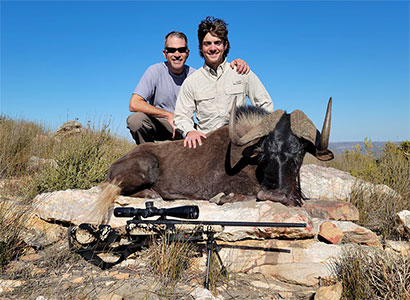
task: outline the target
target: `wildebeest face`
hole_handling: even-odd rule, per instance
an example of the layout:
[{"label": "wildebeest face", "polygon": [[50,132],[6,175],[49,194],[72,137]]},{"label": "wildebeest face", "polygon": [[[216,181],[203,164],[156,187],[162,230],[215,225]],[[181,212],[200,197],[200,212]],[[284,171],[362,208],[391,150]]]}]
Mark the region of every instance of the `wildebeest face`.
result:
[{"label": "wildebeest face", "polygon": [[260,156],[261,164],[263,171],[263,179],[261,183],[261,188],[258,197],[261,200],[269,200],[282,203],[286,205],[295,206],[301,204],[301,195],[298,175],[304,157],[306,152],[305,149],[307,142],[295,136],[290,129],[290,124],[289,115],[284,114],[278,123],[274,131],[269,134],[264,140],[262,144],[262,151]]}]

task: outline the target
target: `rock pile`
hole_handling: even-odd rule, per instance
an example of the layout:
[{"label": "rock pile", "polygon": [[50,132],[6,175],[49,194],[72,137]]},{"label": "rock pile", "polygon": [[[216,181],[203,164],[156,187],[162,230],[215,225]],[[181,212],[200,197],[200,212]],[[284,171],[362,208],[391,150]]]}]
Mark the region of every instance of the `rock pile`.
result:
[{"label": "rock pile", "polygon": [[[351,191],[358,180],[348,174],[334,169],[308,165],[301,168],[301,185],[303,194],[309,198],[302,207],[296,208],[286,207],[281,204],[268,201],[260,202],[255,199],[239,203],[229,203],[219,206],[208,201],[196,201],[180,200],[171,202],[160,200],[154,201],[157,208],[166,208],[184,205],[198,205],[200,209],[199,220],[307,223],[306,228],[272,228],[226,227],[224,231],[217,234],[218,244],[221,249],[219,253],[227,268],[234,272],[250,274],[262,274],[274,280],[266,283],[271,290],[287,291],[292,295],[289,286],[297,286],[311,296],[316,292],[322,281],[328,279],[332,272],[330,265],[332,261],[340,255],[344,245],[352,243],[382,248],[381,242],[375,233],[354,223],[359,219],[358,210],[349,202]],[[41,194],[35,198],[35,213],[42,220],[67,224],[96,223],[96,218],[90,213],[100,191],[99,186],[88,190],[70,190]],[[62,236],[57,225],[52,231],[50,227],[41,229],[39,225],[32,228],[43,232],[43,240],[36,243],[51,243]],[[144,208],[146,199],[119,196],[115,204],[117,206],[129,206]],[[315,299],[340,299],[340,284],[331,289],[322,289]],[[390,241],[385,246],[397,253],[410,253],[410,243]],[[398,217],[402,222],[404,230],[409,230],[409,211],[404,211]],[[111,217],[109,223],[112,227],[123,226],[128,219]],[[395,194],[388,187],[367,184],[376,192]],[[328,294],[339,295],[339,298],[320,298],[320,294]],[[37,224],[47,224],[39,220]],[[294,299],[290,296],[285,299]],[[201,264],[205,263],[204,257]]]}]

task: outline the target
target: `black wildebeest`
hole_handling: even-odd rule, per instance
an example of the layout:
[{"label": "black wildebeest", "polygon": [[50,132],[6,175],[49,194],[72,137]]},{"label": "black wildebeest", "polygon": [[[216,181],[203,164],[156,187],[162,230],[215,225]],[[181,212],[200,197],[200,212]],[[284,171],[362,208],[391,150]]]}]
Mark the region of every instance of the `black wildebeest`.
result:
[{"label": "black wildebeest", "polygon": [[282,203],[289,206],[301,205],[302,197],[299,182],[299,172],[304,156],[308,152],[321,160],[331,160],[334,154],[328,149],[332,101],[330,97],[322,131],[318,131],[309,118],[301,111],[297,110],[289,114],[281,110],[277,110],[270,114],[256,107],[246,107],[236,108],[236,100],[233,104],[229,124],[210,133],[201,146],[194,149],[183,148],[183,140],[158,143],[148,143],[140,145],[113,163],[107,175],[107,181],[115,183],[122,195],[136,195],[144,191],[155,191],[164,199],[209,199],[221,192],[232,195],[230,199],[244,199],[240,196],[256,196],[261,200],[269,200]]}]

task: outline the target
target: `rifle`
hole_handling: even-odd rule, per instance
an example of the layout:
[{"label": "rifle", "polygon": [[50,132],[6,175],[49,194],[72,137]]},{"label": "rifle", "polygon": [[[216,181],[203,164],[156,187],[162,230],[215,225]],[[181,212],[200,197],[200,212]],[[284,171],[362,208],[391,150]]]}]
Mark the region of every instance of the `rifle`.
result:
[{"label": "rifle", "polygon": [[[226,275],[226,269],[218,252],[218,246],[215,239],[215,233],[223,231],[225,226],[244,227],[306,227],[306,223],[250,222],[226,221],[216,221],[196,220],[199,216],[199,207],[195,205],[191,205],[168,208],[155,208],[152,201],[145,202],[146,209],[142,209],[130,207],[119,207],[114,209],[114,216],[121,218],[131,218],[124,227],[112,229],[110,225],[101,225],[97,226],[84,223],[74,227],[70,227],[68,232],[69,242],[69,246],[86,259],[104,269],[108,268],[122,261],[137,249],[148,244],[149,238],[147,237],[167,233],[167,242],[201,242],[206,241],[207,258],[206,269],[206,276],[204,284],[205,288],[209,289],[209,279],[211,260],[214,254],[217,258],[221,268],[220,272]],[[120,254],[120,258],[116,261],[112,263],[103,261],[97,254],[102,251],[107,251],[107,249]],[[142,219],[142,218],[160,217],[155,220]]]}]

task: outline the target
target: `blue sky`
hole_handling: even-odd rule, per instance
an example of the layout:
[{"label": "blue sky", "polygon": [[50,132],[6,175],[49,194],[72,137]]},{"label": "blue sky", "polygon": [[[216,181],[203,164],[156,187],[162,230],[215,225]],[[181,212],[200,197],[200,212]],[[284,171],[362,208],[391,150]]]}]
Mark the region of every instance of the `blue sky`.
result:
[{"label": "blue sky", "polygon": [[367,137],[374,141],[395,141],[410,140],[409,57],[409,1],[404,1],[8,1],[1,1],[1,99],[0,114],[40,122],[54,130],[65,121],[77,118],[85,125],[89,121],[97,127],[110,120],[112,131],[129,138],[125,123],[130,96],[142,74],[149,65],[162,61],[163,38],[170,30],[184,31],[188,36],[191,53],[187,63],[196,69],[203,65],[203,61],[199,54],[196,32],[199,22],[209,15],[225,19],[228,25],[231,50],[227,60],[238,58],[245,59],[263,83],[273,99],[275,108],[289,111],[302,109],[320,130],[328,97],[333,96],[333,110],[331,142],[362,141]]}]

